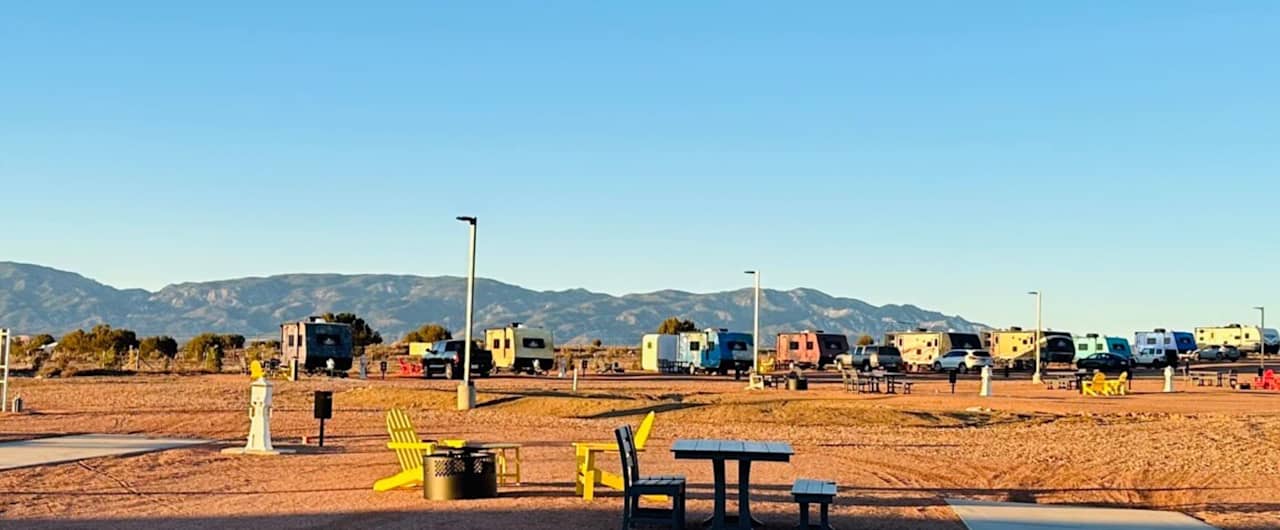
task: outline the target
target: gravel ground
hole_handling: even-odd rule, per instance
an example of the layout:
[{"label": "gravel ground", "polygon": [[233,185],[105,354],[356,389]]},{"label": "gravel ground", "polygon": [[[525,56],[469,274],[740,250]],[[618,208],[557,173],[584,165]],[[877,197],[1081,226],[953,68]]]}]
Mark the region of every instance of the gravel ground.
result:
[{"label": "gravel ground", "polygon": [[[1181,511],[1221,528],[1280,528],[1280,451],[1280,395],[1179,385],[1180,393],[1163,394],[1155,377],[1138,378],[1131,397],[1098,399],[1012,380],[996,379],[996,398],[978,398],[976,379],[963,378],[953,396],[944,380],[921,376],[912,395],[859,395],[842,393],[831,374],[813,376],[810,392],[747,391],[730,379],[630,375],[586,378],[575,395],[566,379],[506,377],[479,380],[481,407],[468,413],[453,411],[454,383],[438,380],[310,380],[277,383],[273,428],[277,445],[294,445],[317,430],[309,410],[312,390],[335,390],[335,418],[327,424],[326,447],[300,446],[301,454],[278,457],[235,457],[218,454],[219,448],[241,443],[247,427],[247,378],[236,376],[148,376],[15,381],[12,393],[25,397],[29,414],[0,416],[0,439],[92,432],[213,438],[222,444],[150,454],[0,472],[0,527],[158,528],[328,527],[565,529],[618,527],[620,498],[610,491],[587,503],[574,496],[572,440],[608,440],[615,425],[637,422],[647,410],[659,411],[650,447],[640,456],[645,473],[683,473],[691,480],[690,525],[710,515],[711,469],[706,462],[675,461],[667,449],[676,438],[730,438],[791,441],[798,453],[789,464],[758,463],[753,469],[753,511],[772,528],[791,528],[798,519],[787,492],[796,477],[836,479],[842,490],[831,515],[841,528],[964,528],[942,500],[949,497],[1148,508]],[[420,491],[372,492],[371,483],[398,470],[392,453],[385,449],[384,411],[391,406],[406,407],[424,438],[458,437],[524,443],[525,485],[503,489],[498,499],[442,503],[424,501]]]}]

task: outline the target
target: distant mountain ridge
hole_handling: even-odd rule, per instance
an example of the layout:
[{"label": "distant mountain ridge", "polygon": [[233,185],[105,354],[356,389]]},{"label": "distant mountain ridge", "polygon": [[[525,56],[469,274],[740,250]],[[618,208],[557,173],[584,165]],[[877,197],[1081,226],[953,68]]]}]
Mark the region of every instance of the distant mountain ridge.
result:
[{"label": "distant mountain ridge", "polygon": [[[203,332],[238,333],[252,337],[275,336],[280,323],[326,312],[354,312],[365,318],[391,342],[426,322],[439,322],[456,331],[464,326],[465,278],[375,274],[296,274],[173,284],[154,292],[138,289],[117,289],[74,273],[31,264],[0,262],[0,325],[21,333],[50,333],[56,335],[101,323],[132,329],[143,335],[166,334],[183,339]],[[489,279],[476,279],[476,330],[516,321],[552,329],[559,343],[579,343],[599,339],[608,344],[638,344],[641,334],[652,332],[665,317],[689,318],[701,326],[750,331],[752,324],[752,291],[748,289],[704,294],[671,290],[616,296],[579,289],[559,291],[535,291]],[[972,331],[984,325],[910,305],[875,306],[856,299],[833,297],[817,290],[802,288],[785,291],[763,290],[761,309],[763,345],[772,346],[775,333],[813,328],[855,336],[867,332],[878,338],[886,331],[914,326]]]}]

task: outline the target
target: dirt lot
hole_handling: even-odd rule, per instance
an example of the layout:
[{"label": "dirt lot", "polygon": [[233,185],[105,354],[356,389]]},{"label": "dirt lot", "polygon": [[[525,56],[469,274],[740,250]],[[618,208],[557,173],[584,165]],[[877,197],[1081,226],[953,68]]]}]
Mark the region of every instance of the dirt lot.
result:
[{"label": "dirt lot", "polygon": [[[799,476],[838,480],[841,490],[832,518],[842,528],[964,528],[943,502],[946,497],[1157,508],[1184,512],[1221,528],[1280,528],[1280,451],[1280,396],[1180,385],[1178,394],[1160,394],[1160,381],[1149,377],[1134,382],[1135,395],[1119,398],[1083,398],[1071,392],[997,379],[996,398],[978,398],[976,380],[964,378],[953,396],[944,380],[920,379],[912,395],[846,395],[829,375],[813,378],[810,392],[746,392],[732,379],[627,375],[586,379],[575,395],[566,379],[517,377],[479,380],[481,408],[465,413],[453,410],[454,383],[438,380],[309,380],[277,383],[273,430],[278,445],[295,444],[318,428],[311,418],[311,391],[335,390],[335,417],[328,425],[326,447],[280,457],[235,457],[218,454],[219,448],[244,443],[248,379],[240,376],[147,376],[53,380],[18,379],[11,393],[23,396],[32,413],[0,417],[0,438],[11,439],[69,433],[129,433],[218,439],[220,444],[124,458],[109,458],[0,472],[0,527],[165,528],[265,527],[514,528],[548,529],[617,527],[621,502],[611,491],[588,503],[574,496],[572,440],[608,440],[615,425],[637,422],[649,409],[659,412],[649,450],[640,457],[645,473],[683,473],[691,479],[690,524],[710,515],[711,466],[705,462],[675,461],[667,449],[676,438],[724,438],[791,441],[797,453],[790,464],[757,464],[753,470],[753,511],[772,528],[792,528],[797,518],[788,494],[790,481]],[[423,438],[456,437],[524,443],[525,486],[504,488],[499,499],[445,503],[423,501],[420,491],[373,493],[371,483],[398,470],[386,443],[383,413],[391,406],[407,407]]]}]

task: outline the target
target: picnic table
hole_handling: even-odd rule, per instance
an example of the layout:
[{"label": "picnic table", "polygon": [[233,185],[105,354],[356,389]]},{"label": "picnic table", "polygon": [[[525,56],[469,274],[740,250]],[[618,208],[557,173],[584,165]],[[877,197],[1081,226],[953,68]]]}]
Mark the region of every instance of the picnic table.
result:
[{"label": "picnic table", "polygon": [[1226,374],[1218,371],[1189,371],[1188,373],[1192,380],[1196,382],[1198,386],[1205,386],[1205,383],[1216,383],[1216,387],[1223,387]]},{"label": "picnic table", "polygon": [[[712,460],[714,476],[714,514],[709,522],[712,529],[727,529],[726,524],[732,524],[742,530],[747,530],[760,523],[752,519],[750,512],[750,472],[752,461],[789,462],[794,452],[789,443],[733,440],[708,440],[682,439],[675,441],[671,448],[675,459]],[[726,497],[725,462],[731,460],[737,461],[739,466],[738,481],[738,515],[734,517],[726,515]]]}]

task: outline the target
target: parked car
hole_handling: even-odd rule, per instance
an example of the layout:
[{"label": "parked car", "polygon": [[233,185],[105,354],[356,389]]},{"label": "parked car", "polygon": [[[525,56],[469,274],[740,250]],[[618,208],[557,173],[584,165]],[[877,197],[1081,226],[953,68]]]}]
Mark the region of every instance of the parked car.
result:
[{"label": "parked car", "polygon": [[1211,346],[1197,350],[1195,358],[1200,361],[1225,361],[1236,362],[1242,358],[1242,353],[1236,346]]},{"label": "parked car", "polygon": [[935,371],[944,371],[957,370],[962,373],[966,373],[971,370],[977,370],[987,366],[993,366],[993,361],[989,352],[985,350],[967,349],[956,349],[948,352],[935,360],[933,367]]},{"label": "parked car", "polygon": [[[422,358],[423,376],[428,378],[437,373],[441,374],[450,379],[460,379],[463,375],[462,359],[464,355],[465,340],[442,340],[434,343],[424,353]],[[471,352],[471,366],[472,374],[487,378],[494,369],[492,353],[482,348],[480,343],[473,341]]]},{"label": "parked car", "polygon": [[1076,363],[1077,369],[1090,370],[1096,370],[1104,372],[1121,372],[1133,369],[1133,358],[1123,356],[1108,352],[1101,352],[1079,359]]},{"label": "parked car", "polygon": [[1161,368],[1178,362],[1179,356],[1178,351],[1174,349],[1167,349],[1160,347],[1153,348],[1142,348],[1136,352],[1133,359],[1135,366],[1139,366],[1153,368]]},{"label": "parked car", "polygon": [[836,362],[840,368],[855,368],[865,371],[874,368],[880,368],[895,371],[901,370],[903,366],[902,355],[896,346],[889,345],[854,346],[850,352],[836,356]]}]

